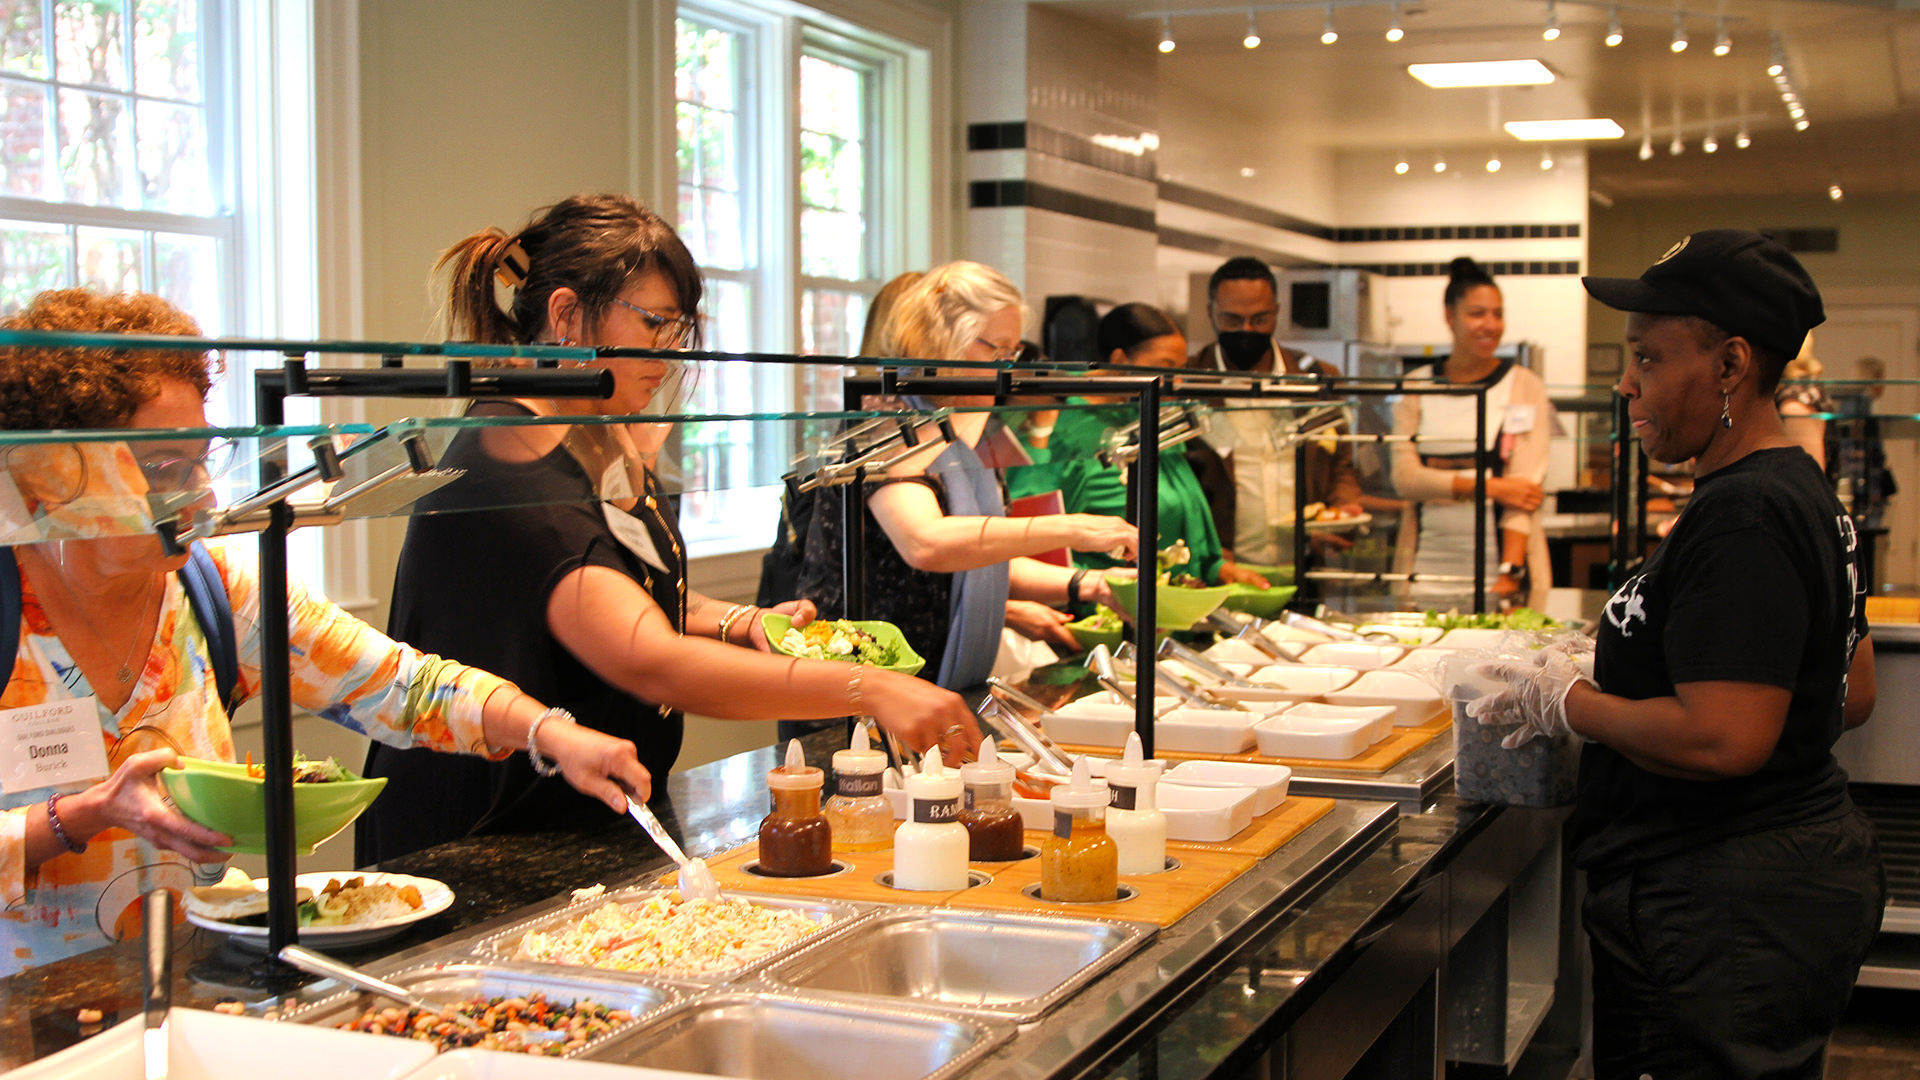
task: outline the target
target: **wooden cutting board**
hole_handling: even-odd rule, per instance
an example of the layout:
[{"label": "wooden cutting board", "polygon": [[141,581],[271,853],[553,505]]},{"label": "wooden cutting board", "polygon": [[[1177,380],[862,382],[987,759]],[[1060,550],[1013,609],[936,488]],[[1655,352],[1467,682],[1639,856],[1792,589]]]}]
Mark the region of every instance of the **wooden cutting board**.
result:
[{"label": "wooden cutting board", "polygon": [[1333,799],[1290,795],[1274,810],[1255,819],[1250,827],[1224,841],[1214,842],[1169,841],[1169,851],[1184,859],[1188,852],[1210,852],[1257,858],[1269,855],[1332,810],[1335,804]]},{"label": "wooden cutting board", "polygon": [[[1442,709],[1420,725],[1396,728],[1390,736],[1377,742],[1355,757],[1347,759],[1315,759],[1265,756],[1256,752],[1217,754],[1156,750],[1155,758],[1174,761],[1195,760],[1215,760],[1286,765],[1290,767],[1374,773],[1383,772],[1451,727],[1451,709]],[[1072,754],[1114,757],[1119,748],[1066,745],[1062,749]]]},{"label": "wooden cutting board", "polygon": [[[722,855],[709,859],[708,864],[722,890],[826,898],[859,902],[938,905],[954,894],[949,891],[923,891],[901,890],[881,884],[876,877],[893,869],[892,850],[833,854],[836,861],[850,866],[847,870],[820,877],[787,878],[758,875],[746,869],[746,865],[758,858],[757,842],[749,842]],[[670,872],[661,878],[661,883],[670,885],[677,882],[677,872]]]},{"label": "wooden cutting board", "polygon": [[[1039,858],[1001,865],[990,883],[952,896],[945,904],[956,909],[991,910],[1121,919],[1170,926],[1257,863],[1253,856],[1226,852],[1172,850],[1168,853],[1181,863],[1178,868],[1160,874],[1121,876],[1120,883],[1137,888],[1139,894],[1128,900],[1104,903],[1051,903],[1026,896],[1022,890],[1041,881],[1041,867]],[[1037,846],[1046,834],[1030,830],[1028,842]]]}]

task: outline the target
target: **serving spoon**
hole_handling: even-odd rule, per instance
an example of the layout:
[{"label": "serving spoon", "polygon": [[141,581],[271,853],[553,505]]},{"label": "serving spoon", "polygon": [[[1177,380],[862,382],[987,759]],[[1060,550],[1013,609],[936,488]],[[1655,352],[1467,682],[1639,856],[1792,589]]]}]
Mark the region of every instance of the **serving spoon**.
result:
[{"label": "serving spoon", "polygon": [[[432,1014],[446,1016],[469,1031],[487,1033],[491,1031],[463,1011],[433,1002],[397,984],[378,978],[359,969],[296,944],[284,946],[278,955],[283,962],[308,973],[329,978],[355,988]],[[516,1033],[529,1042],[558,1042],[570,1037],[567,1031],[530,1028]]]},{"label": "serving spoon", "polygon": [[689,859],[649,807],[628,798],[628,811],[655,842],[680,868],[679,887],[685,899],[719,900],[720,892],[717,881],[703,859]]}]

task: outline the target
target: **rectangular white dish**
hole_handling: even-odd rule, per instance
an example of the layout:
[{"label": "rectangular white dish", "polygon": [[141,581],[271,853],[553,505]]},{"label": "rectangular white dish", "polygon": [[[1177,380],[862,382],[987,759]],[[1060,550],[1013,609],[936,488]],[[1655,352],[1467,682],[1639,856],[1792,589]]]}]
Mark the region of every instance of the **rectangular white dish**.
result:
[{"label": "rectangular white dish", "polygon": [[1427,626],[1402,625],[1391,623],[1369,623],[1358,626],[1356,630],[1363,635],[1380,634],[1391,634],[1401,645],[1413,647],[1431,644],[1447,633],[1439,627]]},{"label": "rectangular white dish", "polygon": [[[168,1080],[220,1080],[270,1071],[275,1080],[335,1080],[342,1076],[358,1080],[393,1080],[432,1060],[436,1048],[422,1041],[344,1031],[175,1007],[168,1014]],[[22,1080],[145,1080],[142,1051],[145,1018],[136,1013],[132,1018],[71,1047],[7,1073]]]},{"label": "rectangular white dish", "polygon": [[1325,719],[1292,716],[1285,712],[1261,721],[1254,729],[1260,753],[1273,757],[1306,758],[1325,760],[1345,760],[1363,753],[1373,742],[1374,721],[1365,718]]},{"label": "rectangular white dish", "polygon": [[1394,721],[1395,709],[1389,706],[1368,706],[1340,705],[1323,702],[1301,702],[1290,707],[1284,713],[1297,719],[1326,720],[1365,720],[1371,724],[1371,741],[1376,743],[1390,736],[1395,728]]},{"label": "rectangular white dish", "polygon": [[1395,709],[1394,722],[1397,726],[1415,726],[1432,719],[1442,706],[1439,692],[1422,680],[1404,672],[1383,670],[1365,673],[1351,685],[1322,696],[1330,704],[1357,706],[1391,706]]},{"label": "rectangular white dish", "polygon": [[1192,842],[1217,842],[1229,839],[1250,826],[1255,815],[1256,790],[1249,787],[1197,787],[1163,781],[1157,787],[1158,806],[1168,819],[1168,839]]},{"label": "rectangular white dish", "polygon": [[1254,789],[1253,816],[1258,817],[1278,808],[1285,799],[1292,771],[1288,766],[1247,762],[1193,760],[1178,763],[1165,773],[1162,784],[1195,784],[1205,786],[1245,786]]},{"label": "rectangular white dish", "polygon": [[1284,704],[1315,699],[1351,683],[1361,674],[1355,668],[1312,665],[1276,664],[1253,672],[1246,679],[1257,687],[1222,686],[1215,691],[1224,698],[1247,702],[1266,702]]},{"label": "rectangular white dish", "polygon": [[1364,672],[1388,666],[1407,654],[1403,646],[1357,642],[1329,642],[1317,645],[1302,654],[1301,663],[1352,668]]},{"label": "rectangular white dish", "polygon": [[[1175,708],[1155,718],[1155,746],[1161,750],[1194,753],[1240,753],[1254,748],[1253,725],[1260,715],[1240,710],[1218,710]],[[1075,708],[1076,702],[1042,718],[1041,728],[1057,742],[1076,745],[1123,748],[1134,729],[1135,713],[1122,705]]]}]

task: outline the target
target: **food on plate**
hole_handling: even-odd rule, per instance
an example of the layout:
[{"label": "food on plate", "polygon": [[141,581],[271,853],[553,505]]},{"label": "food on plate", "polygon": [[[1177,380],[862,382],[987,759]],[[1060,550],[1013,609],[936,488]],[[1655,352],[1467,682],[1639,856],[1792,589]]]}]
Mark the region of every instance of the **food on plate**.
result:
[{"label": "food on plate", "polygon": [[[184,911],[207,919],[225,922],[240,922],[250,918],[263,920],[268,910],[268,903],[264,880],[257,881],[240,869],[230,867],[217,884],[190,889],[183,899]],[[303,907],[312,900],[312,889],[296,887],[296,897]]]},{"label": "food on plate", "polygon": [[607,903],[573,921],[549,931],[532,931],[523,936],[514,958],[520,960],[682,976],[712,975],[736,970],[799,941],[823,927],[825,919],[798,910],[768,907],[737,898],[678,900],[661,894],[636,903]]},{"label": "food on plate", "polygon": [[[293,763],[293,782],[311,784],[349,781],[361,779],[342,767],[333,757],[317,760],[307,758],[296,750]],[[248,777],[255,779],[265,779],[265,764],[256,764],[249,753],[246,759]]]},{"label": "food on plate", "polygon": [[225,1014],[238,1016],[246,1014],[246,1005],[236,999],[224,999],[213,1005],[213,1011]]},{"label": "food on plate", "polygon": [[1484,629],[1529,631],[1554,628],[1561,625],[1558,621],[1530,607],[1522,607],[1506,613],[1463,613],[1453,610],[1443,613],[1430,609],[1425,614],[1425,625],[1447,629]]},{"label": "food on plate", "polygon": [[793,656],[811,659],[844,660],[884,666],[895,662],[896,658],[886,646],[848,620],[816,620],[801,628],[789,628],[779,642],[779,650]]},{"label": "food on plate", "polygon": [[103,1022],[104,1014],[102,1010],[93,1008],[82,1008],[76,1012],[76,1022],[81,1025],[97,1025]]},{"label": "food on plate", "polygon": [[411,884],[397,886],[380,882],[368,882],[363,876],[347,879],[334,879],[312,900],[317,914],[312,925],[337,925],[377,921],[406,916],[420,909],[424,901],[417,887]]},{"label": "food on plate", "polygon": [[[466,1047],[560,1057],[631,1019],[631,1014],[583,999],[567,1005],[553,1002],[537,991],[522,997],[475,998],[428,1010],[403,1006],[377,1006],[366,1009],[359,1018],[336,1025],[339,1029],[405,1037],[434,1043],[440,1051]],[[565,1031],[566,1040],[527,1039],[528,1031]],[[474,1023],[461,1022],[463,1016]]]}]

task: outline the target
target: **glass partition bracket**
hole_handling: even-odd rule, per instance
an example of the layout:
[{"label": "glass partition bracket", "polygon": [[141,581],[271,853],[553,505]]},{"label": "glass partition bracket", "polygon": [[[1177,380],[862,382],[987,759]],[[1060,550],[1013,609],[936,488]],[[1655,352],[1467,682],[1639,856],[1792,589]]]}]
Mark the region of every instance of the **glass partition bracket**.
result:
[{"label": "glass partition bracket", "polygon": [[[950,442],[955,438],[948,409],[932,416],[906,416],[866,421],[830,440],[823,450],[824,456],[841,456],[840,461],[824,465],[796,483],[797,490],[803,492],[826,486],[844,485],[852,482],[855,474],[865,470],[884,471],[918,451],[921,446],[921,430],[929,424],[937,426],[943,438]],[[860,446],[858,440],[884,428],[876,441]]]},{"label": "glass partition bracket", "polygon": [[[1167,406],[1162,409],[1162,431],[1158,445],[1162,452],[1206,434],[1208,427],[1206,419],[1192,406]],[[1100,450],[1096,456],[1105,466],[1125,468],[1139,456],[1139,424],[1135,422],[1117,430],[1112,436],[1123,441]]]},{"label": "glass partition bracket", "polygon": [[[1160,458],[1161,382],[1149,377],[1138,389],[1138,466],[1129,472],[1130,496],[1135,510],[1138,535],[1136,558],[1138,578],[1134,631],[1145,635],[1139,648],[1150,660],[1153,636],[1157,632],[1158,524],[1158,481]],[[1149,689],[1135,698],[1135,729],[1141,739],[1143,756],[1149,760],[1155,755],[1154,706],[1155,694]]]},{"label": "glass partition bracket", "polygon": [[1629,535],[1629,522],[1633,511],[1629,503],[1633,485],[1637,451],[1629,435],[1630,429],[1626,399],[1616,393],[1612,400],[1613,426],[1610,462],[1610,506],[1611,528],[1608,579],[1609,591],[1616,590],[1624,584],[1630,570],[1644,526],[1637,535]]},{"label": "glass partition bracket", "polygon": [[614,391],[613,371],[602,368],[567,369],[486,367],[475,369],[468,360],[448,360],[442,369],[412,369],[389,367],[366,369],[309,369],[300,357],[289,357],[281,368],[256,372],[256,393],[277,391],[281,396],[475,398],[512,397],[605,399]]}]

